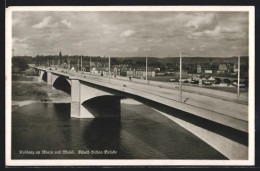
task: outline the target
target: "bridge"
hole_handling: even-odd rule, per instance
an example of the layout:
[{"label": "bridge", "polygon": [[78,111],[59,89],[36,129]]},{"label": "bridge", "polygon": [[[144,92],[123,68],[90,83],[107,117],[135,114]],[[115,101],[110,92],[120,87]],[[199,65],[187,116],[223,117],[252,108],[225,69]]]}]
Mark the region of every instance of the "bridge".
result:
[{"label": "bridge", "polygon": [[132,80],[122,77],[111,77],[87,74],[82,72],[69,71],[64,69],[57,68],[33,67],[39,74],[38,81],[46,80],[47,84],[71,94],[71,117],[82,118],[120,118],[120,100],[124,98],[131,98],[150,106],[155,109],[172,115],[167,117],[178,123],[205,141],[230,159],[246,159],[248,156],[248,105],[244,104],[238,103],[232,97],[233,94],[211,90],[209,91],[202,88],[191,87],[184,90],[181,102],[178,89],[174,88],[170,84],[154,82],[147,83],[145,80]]}]

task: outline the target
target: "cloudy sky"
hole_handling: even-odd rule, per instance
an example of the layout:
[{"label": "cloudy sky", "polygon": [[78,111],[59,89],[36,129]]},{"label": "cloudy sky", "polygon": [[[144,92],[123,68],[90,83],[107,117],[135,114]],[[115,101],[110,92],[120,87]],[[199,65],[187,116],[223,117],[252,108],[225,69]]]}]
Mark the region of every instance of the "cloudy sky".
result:
[{"label": "cloudy sky", "polygon": [[179,47],[187,54],[183,56],[201,56],[224,57],[237,55],[239,52],[242,55],[248,55],[248,12],[79,12],[36,12],[14,11],[12,17],[12,43],[15,50],[15,55],[22,55],[26,54],[31,56],[42,55],[58,55],[59,51],[64,55],[116,56],[151,56],[158,57],[179,56]]}]

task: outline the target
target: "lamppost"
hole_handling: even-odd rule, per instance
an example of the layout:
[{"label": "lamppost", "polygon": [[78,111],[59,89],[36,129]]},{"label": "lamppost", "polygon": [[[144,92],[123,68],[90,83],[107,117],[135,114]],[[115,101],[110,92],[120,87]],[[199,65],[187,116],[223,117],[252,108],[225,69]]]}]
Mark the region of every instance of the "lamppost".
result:
[{"label": "lamppost", "polygon": [[89,69],[91,75],[91,57],[88,58],[90,58],[89,63]]},{"label": "lamppost", "polygon": [[145,73],[146,80],[146,84],[148,84],[148,51],[150,51],[150,48],[146,48],[145,50],[144,48],[146,59],[146,75]]},{"label": "lamppost", "polygon": [[79,59],[77,59],[77,71],[79,71]]},{"label": "lamppost", "polygon": [[82,55],[81,57],[81,73],[82,71]]},{"label": "lamppost", "polygon": [[180,100],[182,103],[182,53],[180,48]]},{"label": "lamppost", "polygon": [[109,57],[109,84],[110,82],[110,55]]},{"label": "lamppost", "polygon": [[148,83],[147,80],[147,69],[148,61],[148,57],[146,55],[146,83]]},{"label": "lamppost", "polygon": [[238,77],[237,90],[237,102],[239,102],[240,90],[240,53],[238,56]]}]

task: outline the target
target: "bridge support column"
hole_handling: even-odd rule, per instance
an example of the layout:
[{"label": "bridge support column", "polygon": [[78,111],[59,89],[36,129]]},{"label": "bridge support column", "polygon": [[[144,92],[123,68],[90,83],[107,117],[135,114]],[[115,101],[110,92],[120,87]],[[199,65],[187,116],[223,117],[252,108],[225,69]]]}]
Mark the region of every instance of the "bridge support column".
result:
[{"label": "bridge support column", "polygon": [[47,83],[48,85],[52,85],[52,73],[51,72],[47,72]]},{"label": "bridge support column", "polygon": [[38,82],[42,82],[42,78],[43,78],[44,71],[39,70],[38,78]]},{"label": "bridge support column", "polygon": [[71,117],[82,118],[94,118],[94,117],[88,110],[84,109],[84,108],[81,104],[81,85],[80,81],[76,78],[72,77],[70,77],[71,81]]},{"label": "bridge support column", "polygon": [[80,115],[80,81],[76,79],[72,79],[71,82],[71,117],[79,117]]}]

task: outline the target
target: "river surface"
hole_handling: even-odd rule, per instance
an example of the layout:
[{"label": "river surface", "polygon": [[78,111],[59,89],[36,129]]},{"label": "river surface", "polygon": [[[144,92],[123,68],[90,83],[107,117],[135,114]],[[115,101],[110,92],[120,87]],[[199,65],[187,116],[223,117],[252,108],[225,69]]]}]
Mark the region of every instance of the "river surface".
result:
[{"label": "river surface", "polygon": [[38,102],[22,106],[12,112],[12,158],[15,159],[226,159],[223,155],[194,135],[185,129],[153,109],[143,104],[130,99],[121,100],[121,119],[117,120],[113,119],[79,119],[70,117],[70,103],[44,103]]}]

